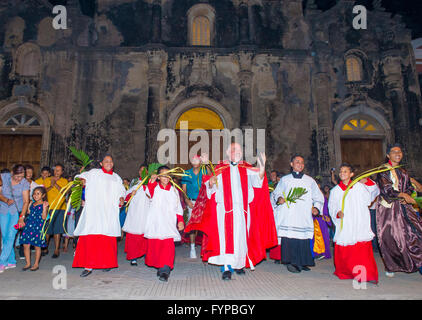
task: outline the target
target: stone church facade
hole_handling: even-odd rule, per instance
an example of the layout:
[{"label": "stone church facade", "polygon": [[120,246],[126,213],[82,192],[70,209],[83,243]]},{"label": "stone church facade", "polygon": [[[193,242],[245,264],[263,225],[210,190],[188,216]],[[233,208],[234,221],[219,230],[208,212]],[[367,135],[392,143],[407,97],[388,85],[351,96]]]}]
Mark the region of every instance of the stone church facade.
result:
[{"label": "stone church facade", "polygon": [[383,161],[386,146],[394,141],[405,145],[405,162],[414,177],[422,178],[422,106],[420,89],[411,42],[411,32],[403,25],[398,16],[393,17],[374,0],[373,10],[368,11],[368,26],[366,30],[355,30],[352,25],[354,0],[340,0],[328,11],[320,11],[312,0],[248,0],[97,0],[94,14],[87,14],[77,0],[68,0],[66,4],[68,21],[66,30],[53,30],[52,5],[46,0],[15,1],[0,5],[0,168],[18,162],[34,163],[37,167],[62,162],[70,172],[75,169],[68,147],[73,145],[84,150],[95,159],[108,150],[114,157],[117,172],[123,176],[134,176],[141,162],[154,161],[158,146],[157,135],[162,128],[176,128],[180,116],[196,108],[207,108],[220,118],[225,129],[266,128],[266,150],[269,167],[288,172],[290,155],[298,152],[305,156],[308,173],[329,178],[330,169],[347,160],[365,169]]}]

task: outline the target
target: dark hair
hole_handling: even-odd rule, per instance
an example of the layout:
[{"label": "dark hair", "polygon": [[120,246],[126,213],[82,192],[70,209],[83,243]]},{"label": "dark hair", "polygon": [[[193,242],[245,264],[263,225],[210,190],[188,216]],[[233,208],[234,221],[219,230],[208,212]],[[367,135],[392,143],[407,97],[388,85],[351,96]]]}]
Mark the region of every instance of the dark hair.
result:
[{"label": "dark hair", "polygon": [[[42,194],[42,199],[45,199],[46,195],[47,197],[47,192],[45,187],[41,186],[37,186],[39,187],[34,188],[33,193],[37,190],[40,190]],[[33,199],[34,201],[36,200],[34,199]]]},{"label": "dark hair", "polygon": [[17,164],[13,166],[12,171],[13,175],[24,173],[26,172],[25,167],[21,164]]},{"label": "dark hair", "polygon": [[305,158],[300,154],[294,154],[291,158],[290,162],[292,162],[296,159],[294,158],[300,157],[305,160]]},{"label": "dark hair", "polygon": [[56,163],[54,167],[60,166],[62,169],[63,172],[64,170],[64,165],[60,163],[57,163],[57,165]]},{"label": "dark hair", "polygon": [[140,165],[139,168],[140,169],[142,167],[148,168],[147,164],[144,163]]},{"label": "dark hair", "polygon": [[162,166],[161,166],[157,169],[157,173],[160,174],[162,170],[170,170],[170,168],[168,166],[164,165]]},{"label": "dark hair", "polygon": [[8,168],[5,168],[1,169],[0,173],[10,173],[10,170]]},{"label": "dark hair", "polygon": [[276,170],[271,170],[271,173],[276,172],[274,173],[278,174],[278,171]]},{"label": "dark hair", "polygon": [[25,164],[25,170],[32,169],[30,170],[34,171],[34,169],[32,165],[27,164],[26,166]]},{"label": "dark hair", "polygon": [[42,168],[41,171],[41,172],[46,171],[50,172],[51,171],[50,167],[46,166]]},{"label": "dark hair", "polygon": [[401,144],[399,143],[395,143],[391,145],[388,145],[387,149],[386,154],[389,154],[392,148],[398,147],[399,148],[403,151],[403,148]]},{"label": "dark hair", "polygon": [[353,172],[355,171],[355,170],[353,166],[351,164],[347,163],[342,163],[339,168],[340,169],[343,167],[348,167],[352,173]]},{"label": "dark hair", "polygon": [[99,162],[103,162],[106,157],[110,157],[113,158],[111,154],[107,152],[103,154],[102,154],[100,158]]}]

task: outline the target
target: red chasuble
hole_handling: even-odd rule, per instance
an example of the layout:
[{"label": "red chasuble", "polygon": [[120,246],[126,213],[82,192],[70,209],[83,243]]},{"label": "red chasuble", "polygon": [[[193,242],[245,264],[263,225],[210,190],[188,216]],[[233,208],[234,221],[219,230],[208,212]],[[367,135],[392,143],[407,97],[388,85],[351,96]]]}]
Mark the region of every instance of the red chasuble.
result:
[{"label": "red chasuble", "polygon": [[[250,210],[250,228],[247,237],[248,254],[247,255],[254,265],[266,258],[266,249],[276,246],[278,243],[273,211],[269,196],[268,184],[266,174],[261,188],[254,188],[254,200],[249,204]],[[206,195],[206,188],[204,183],[209,180],[210,176],[203,176],[203,183],[188,225],[185,229],[187,233],[193,230],[198,230],[204,233],[201,253],[203,261],[208,261],[209,257],[220,255],[220,251],[215,194],[209,200]],[[226,253],[233,253],[234,244],[233,241],[233,208],[230,177],[230,165],[227,163],[221,163],[216,168],[216,175],[222,174],[224,198],[224,203],[226,211],[225,220],[225,225]],[[247,205],[248,179],[246,170],[253,167],[245,162],[238,163],[242,189],[244,210],[247,210]],[[248,259],[246,257],[246,267],[250,267]],[[247,216],[245,212],[245,220],[247,225]]]}]

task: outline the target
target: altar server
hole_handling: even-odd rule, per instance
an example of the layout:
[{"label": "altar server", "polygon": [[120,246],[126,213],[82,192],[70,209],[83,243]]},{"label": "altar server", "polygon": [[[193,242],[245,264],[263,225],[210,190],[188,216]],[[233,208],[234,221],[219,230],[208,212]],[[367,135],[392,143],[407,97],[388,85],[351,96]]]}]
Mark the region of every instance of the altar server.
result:
[{"label": "altar server", "polygon": [[75,176],[82,179],[85,185],[85,203],[77,226],[74,232],[74,236],[79,236],[72,267],[81,267],[85,268],[80,277],[85,277],[92,273],[92,269],[103,269],[108,272],[111,268],[118,268],[117,255],[117,237],[121,237],[121,229],[119,219],[119,206],[122,206],[124,201],[125,189],[119,175],[113,172],[114,161],[110,155],[105,155],[102,160],[101,165],[101,169],[93,169]]},{"label": "altar server", "polygon": [[[378,282],[378,273],[375,261],[371,242],[374,236],[371,227],[370,213],[368,208],[371,203],[371,195],[369,190],[364,184],[359,182],[353,185],[349,190],[345,198],[344,212],[341,211],[343,195],[354,174],[352,166],[348,164],[342,164],[340,168],[339,175],[341,182],[331,190],[329,200],[329,210],[332,220],[336,227],[336,232],[334,238],[335,247],[334,252],[335,275],[341,279],[355,279],[360,282]],[[344,220],[341,226],[341,219]]]},{"label": "altar server", "polygon": [[[310,271],[309,266],[315,265],[312,255],[310,242],[314,235],[314,224],[312,216],[316,216],[322,213],[324,202],[324,197],[315,180],[309,176],[303,173],[305,165],[304,159],[301,155],[296,155],[291,158],[292,173],[285,176],[281,179],[274,191],[274,196],[277,200],[279,213],[276,215],[277,219],[276,224],[278,227],[278,236],[281,237],[281,262],[287,265],[287,270],[296,274],[302,271]],[[299,187],[303,188],[307,191],[294,203],[286,203],[289,191]]]}]

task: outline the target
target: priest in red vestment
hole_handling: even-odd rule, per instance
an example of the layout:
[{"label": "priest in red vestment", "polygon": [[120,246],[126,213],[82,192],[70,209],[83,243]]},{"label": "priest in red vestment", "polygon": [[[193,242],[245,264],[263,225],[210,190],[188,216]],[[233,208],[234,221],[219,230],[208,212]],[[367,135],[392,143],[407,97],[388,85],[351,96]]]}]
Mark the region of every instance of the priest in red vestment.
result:
[{"label": "priest in red vestment", "polygon": [[216,168],[215,176],[204,176],[202,187],[193,211],[191,219],[185,231],[198,230],[204,233],[202,248],[202,259],[208,263],[222,266],[223,280],[230,280],[233,271],[240,275],[245,274],[244,268],[248,267],[252,269],[261,261],[266,258],[266,249],[277,245],[277,238],[273,212],[269,196],[268,184],[265,172],[265,166],[266,158],[264,152],[260,155],[263,160],[258,159],[258,168],[253,167],[248,163],[241,161],[243,154],[241,146],[237,143],[232,143],[226,152],[230,160],[219,164]]}]

